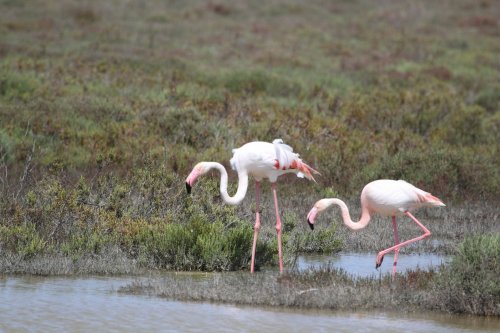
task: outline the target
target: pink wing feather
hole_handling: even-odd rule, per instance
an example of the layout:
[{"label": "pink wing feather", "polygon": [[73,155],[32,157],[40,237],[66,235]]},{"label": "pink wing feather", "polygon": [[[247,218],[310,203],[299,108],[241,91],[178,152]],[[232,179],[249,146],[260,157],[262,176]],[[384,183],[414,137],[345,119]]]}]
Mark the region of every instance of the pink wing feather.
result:
[{"label": "pink wing feather", "polygon": [[276,156],[274,167],[279,170],[285,170],[294,169],[298,170],[297,177],[306,177],[307,179],[315,181],[311,173],[319,174],[319,172],[315,170],[300,159],[299,154],[293,152],[293,148],[291,146],[284,144],[281,139],[276,139],[272,142],[275,148]]}]

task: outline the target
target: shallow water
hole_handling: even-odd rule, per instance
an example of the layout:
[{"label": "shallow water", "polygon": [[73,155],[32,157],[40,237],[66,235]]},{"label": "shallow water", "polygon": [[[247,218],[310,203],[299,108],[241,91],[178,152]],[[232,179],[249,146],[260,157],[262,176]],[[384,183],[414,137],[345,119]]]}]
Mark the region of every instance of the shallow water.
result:
[{"label": "shallow water", "polygon": [[[179,302],[145,296],[120,294],[116,292],[118,288],[137,280],[133,278],[109,277],[81,277],[77,278],[47,277],[0,277],[0,332],[144,332],[148,331],[157,332],[305,332],[351,332],[355,331],[376,332],[498,332],[500,322],[499,318],[491,318],[439,315],[429,313],[405,315],[386,313],[348,313],[327,311],[294,310],[247,307],[198,303]],[[145,277],[138,280],[147,280]]]},{"label": "shallow water", "polygon": [[[354,276],[365,277],[378,276],[381,274],[392,273],[393,255],[389,253],[385,256],[380,269],[375,269],[376,253],[340,253],[333,255],[322,255],[316,254],[300,256],[297,261],[297,268],[300,270],[305,270],[309,268],[318,268],[324,266],[329,266],[343,269],[349,274]],[[421,254],[399,254],[397,266],[397,272],[402,273],[411,269],[427,269],[438,266],[449,261],[452,257],[429,253],[423,253]]]}]

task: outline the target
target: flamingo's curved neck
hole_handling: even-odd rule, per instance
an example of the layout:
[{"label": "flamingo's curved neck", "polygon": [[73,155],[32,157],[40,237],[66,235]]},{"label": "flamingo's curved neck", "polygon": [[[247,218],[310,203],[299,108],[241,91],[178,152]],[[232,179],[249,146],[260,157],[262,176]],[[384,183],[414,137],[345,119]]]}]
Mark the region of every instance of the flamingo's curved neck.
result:
[{"label": "flamingo's curved neck", "polygon": [[371,218],[370,213],[367,207],[362,204],[362,212],[360,220],[357,222],[352,221],[347,205],[341,200],[336,198],[334,199],[329,199],[328,205],[336,204],[340,207],[342,214],[343,221],[346,226],[352,230],[359,230],[365,228],[368,224]]},{"label": "flamingo's curved neck", "polygon": [[238,186],[236,194],[234,196],[230,196],[227,191],[228,181],[228,175],[226,170],[223,165],[215,162],[211,162],[209,166],[212,168],[216,169],[220,172],[221,176],[220,185],[220,192],[223,199],[226,203],[233,205],[239,204],[244,198],[246,194],[248,186],[248,174],[243,171],[238,171]]}]

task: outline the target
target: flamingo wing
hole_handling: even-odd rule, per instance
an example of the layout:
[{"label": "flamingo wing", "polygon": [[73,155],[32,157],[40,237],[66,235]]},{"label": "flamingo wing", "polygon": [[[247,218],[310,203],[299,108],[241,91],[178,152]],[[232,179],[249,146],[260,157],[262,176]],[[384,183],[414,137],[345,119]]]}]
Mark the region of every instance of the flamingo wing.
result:
[{"label": "flamingo wing", "polygon": [[362,195],[368,198],[371,209],[383,215],[392,215],[402,213],[426,206],[444,206],[444,203],[440,199],[425,191],[420,189],[409,183],[403,180],[391,180],[383,179],[369,183],[365,188]]},{"label": "flamingo wing", "polygon": [[276,168],[285,170],[291,168],[293,161],[300,160],[298,154],[294,153],[292,147],[283,143],[282,139],[275,139],[273,142],[275,153],[275,157],[273,162]]},{"label": "flamingo wing", "polygon": [[263,142],[250,142],[237,149],[233,149],[233,156],[230,161],[231,165],[234,170],[243,170],[257,177],[257,179],[266,178],[268,173],[271,171],[275,171],[274,165],[276,160],[276,154],[273,146],[271,143]]},{"label": "flamingo wing", "polygon": [[299,154],[293,152],[293,148],[291,146],[284,144],[281,139],[275,139],[273,142],[276,154],[275,163],[274,165],[276,169],[281,170],[294,170],[294,171],[298,177],[303,178],[305,177],[310,180],[314,180],[312,173],[319,174],[319,172],[315,170],[305,163],[300,159]]},{"label": "flamingo wing", "polygon": [[233,150],[233,157],[230,162],[234,170],[244,169],[258,179],[268,178],[275,182],[276,177],[285,173],[296,173],[298,177],[304,177],[314,180],[311,173],[319,173],[310,167],[301,160],[298,154],[294,153],[292,147],[283,143],[282,139],[275,139],[273,143],[263,142],[254,142],[248,143],[239,148]]},{"label": "flamingo wing", "polygon": [[382,215],[392,215],[398,213],[407,211],[415,207],[420,202],[419,197],[427,193],[404,181],[399,181],[384,179],[381,180],[373,181],[366,186],[364,191],[366,196],[368,196],[373,208]]}]

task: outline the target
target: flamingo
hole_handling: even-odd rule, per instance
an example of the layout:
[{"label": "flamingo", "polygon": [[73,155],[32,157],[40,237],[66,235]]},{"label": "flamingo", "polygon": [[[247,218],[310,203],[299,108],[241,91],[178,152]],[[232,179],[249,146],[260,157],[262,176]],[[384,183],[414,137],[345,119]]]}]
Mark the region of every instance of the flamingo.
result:
[{"label": "flamingo", "polygon": [[[348,208],[344,202],[337,198],[327,198],[317,201],[307,216],[308,223],[312,230],[314,229],[314,223],[317,215],[331,205],[336,203],[340,208],[344,224],[349,228],[354,231],[365,228],[368,224],[371,218],[372,214],[376,213],[382,216],[392,216],[392,221],[394,232],[395,245],[391,247],[379,252],[376,261],[376,268],[380,267],[383,260],[384,255],[391,251],[394,251],[394,258],[392,276],[394,278],[396,271],[397,261],[400,248],[407,245],[425,238],[431,235],[430,231],[409,212],[422,207],[446,206],[439,198],[428,193],[403,180],[394,180],[382,179],[371,182],[364,187],[361,193],[361,203],[362,211],[360,220],[357,222],[353,222],[350,216]],[[400,243],[396,221],[396,216],[403,216],[405,215],[409,217],[425,232],[420,236]]]},{"label": "flamingo", "polygon": [[236,149],[233,149],[233,156],[230,161],[231,168],[238,172],[238,188],[234,196],[230,196],[227,191],[228,175],[224,166],[216,162],[201,162],[196,165],[186,179],[186,188],[188,193],[191,193],[191,189],[198,177],[205,174],[212,169],[219,171],[221,176],[220,189],[221,196],[226,203],[234,205],[239,204],[244,198],[246,194],[248,186],[248,176],[251,175],[256,180],[256,216],[254,230],[250,271],[254,273],[254,267],[257,237],[260,229],[260,215],[259,211],[260,199],[260,182],[266,177],[271,183],[275,209],[276,219],[276,227],[278,243],[278,252],[280,273],[283,272],[282,252],[281,241],[281,221],[279,215],[276,186],[277,178],[283,174],[294,173],[300,178],[304,177],[314,181],[312,174],[318,174],[318,172],[303,162],[299,157],[299,155],[293,152],[293,148],[283,143],[282,139],[275,139],[272,143],[255,141],[248,143]]}]

